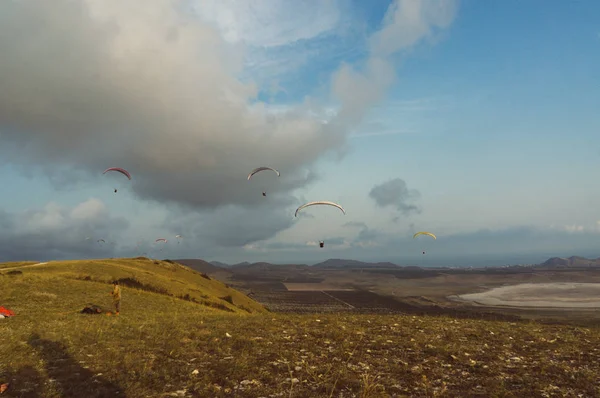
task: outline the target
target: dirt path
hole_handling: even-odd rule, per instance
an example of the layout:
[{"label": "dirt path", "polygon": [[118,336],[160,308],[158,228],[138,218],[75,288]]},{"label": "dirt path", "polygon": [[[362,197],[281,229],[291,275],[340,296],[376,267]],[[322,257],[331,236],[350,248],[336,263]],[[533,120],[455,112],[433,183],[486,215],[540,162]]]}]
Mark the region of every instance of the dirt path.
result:
[{"label": "dirt path", "polygon": [[344,301],[329,294],[324,291],[322,291],[320,292],[336,300],[353,309],[355,309],[356,308],[352,305]]},{"label": "dirt path", "polygon": [[40,263],[25,265],[18,266],[16,267],[4,268],[0,269],[0,272],[18,269],[21,268],[33,267],[48,264],[48,262],[40,262]]}]

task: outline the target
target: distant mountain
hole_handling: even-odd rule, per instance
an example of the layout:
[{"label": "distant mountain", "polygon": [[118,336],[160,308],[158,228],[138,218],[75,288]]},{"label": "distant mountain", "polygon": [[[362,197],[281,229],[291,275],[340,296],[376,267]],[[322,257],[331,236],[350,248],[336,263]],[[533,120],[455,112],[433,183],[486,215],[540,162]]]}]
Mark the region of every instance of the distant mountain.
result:
[{"label": "distant mountain", "polygon": [[568,258],[556,257],[550,258],[543,263],[537,265],[537,267],[545,267],[549,268],[564,267],[595,267],[600,266],[600,258],[594,259],[588,259],[583,257],[577,256],[572,256]]},{"label": "distant mountain", "polygon": [[238,263],[236,264],[230,265],[230,268],[244,267],[252,264],[250,263],[245,261],[245,262]]},{"label": "distant mountain", "polygon": [[216,261],[210,261],[209,263],[215,266],[223,268],[229,268],[232,266],[230,265],[222,262]]},{"label": "distant mountain", "polygon": [[191,268],[201,273],[210,274],[227,270],[221,267],[216,266],[208,262],[201,259],[177,259],[172,261],[174,261]]},{"label": "distant mountain", "polygon": [[265,262],[260,262],[252,263],[244,262],[246,263],[241,263],[231,266],[231,269],[236,272],[243,272],[247,271],[251,272],[261,270],[259,271],[276,270],[299,270],[308,269],[310,266],[303,264],[273,264]]},{"label": "distant mountain", "polygon": [[329,259],[325,261],[311,266],[314,268],[361,268],[365,267],[392,268],[400,268],[400,266],[396,264],[389,262],[380,262],[374,263],[358,261],[359,260],[339,259]]}]

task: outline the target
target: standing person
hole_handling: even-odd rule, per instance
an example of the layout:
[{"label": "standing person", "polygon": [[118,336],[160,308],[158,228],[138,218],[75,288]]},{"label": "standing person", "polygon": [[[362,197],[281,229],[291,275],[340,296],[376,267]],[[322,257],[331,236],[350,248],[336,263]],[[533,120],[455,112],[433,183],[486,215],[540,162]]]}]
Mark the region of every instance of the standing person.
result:
[{"label": "standing person", "polygon": [[110,293],[113,297],[113,304],[114,306],[116,311],[116,315],[119,315],[120,310],[121,292],[118,282],[119,281],[114,281],[113,284],[113,291]]}]

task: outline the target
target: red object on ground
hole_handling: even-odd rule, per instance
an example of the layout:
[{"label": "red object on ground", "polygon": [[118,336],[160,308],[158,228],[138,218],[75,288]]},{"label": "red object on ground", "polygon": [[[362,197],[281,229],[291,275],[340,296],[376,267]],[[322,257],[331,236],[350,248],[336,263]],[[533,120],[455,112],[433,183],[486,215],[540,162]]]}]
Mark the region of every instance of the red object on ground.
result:
[{"label": "red object on ground", "polygon": [[4,307],[0,306],[0,315],[3,315],[7,317],[14,316],[15,316],[15,313],[12,311]]}]

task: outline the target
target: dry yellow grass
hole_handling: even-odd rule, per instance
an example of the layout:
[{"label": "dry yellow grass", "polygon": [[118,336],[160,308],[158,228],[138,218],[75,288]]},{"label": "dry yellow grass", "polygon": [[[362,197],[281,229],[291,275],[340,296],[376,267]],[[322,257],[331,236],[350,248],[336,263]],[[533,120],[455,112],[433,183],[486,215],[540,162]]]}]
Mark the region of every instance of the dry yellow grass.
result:
[{"label": "dry yellow grass", "polygon": [[[230,312],[148,291],[124,288],[121,316],[83,315],[76,313],[88,302],[110,305],[110,286],[105,282],[73,279],[84,269],[90,271],[86,275],[106,279],[128,277],[174,290],[181,284],[180,294],[193,288],[191,282],[183,286],[187,273],[170,270],[168,264],[128,260],[65,263],[27,269],[21,275],[1,276],[0,304],[14,309],[18,316],[0,321],[0,383],[9,382],[11,396],[56,397],[89,397],[112,396],[143,397],[183,396],[216,397],[390,397],[600,397],[600,354],[598,329],[564,326],[395,315],[277,315],[261,312],[258,303],[243,302],[257,309],[253,315],[241,310]],[[215,283],[211,288],[219,295],[227,290],[236,304],[240,294]],[[199,276],[197,290],[211,281]]]}]

